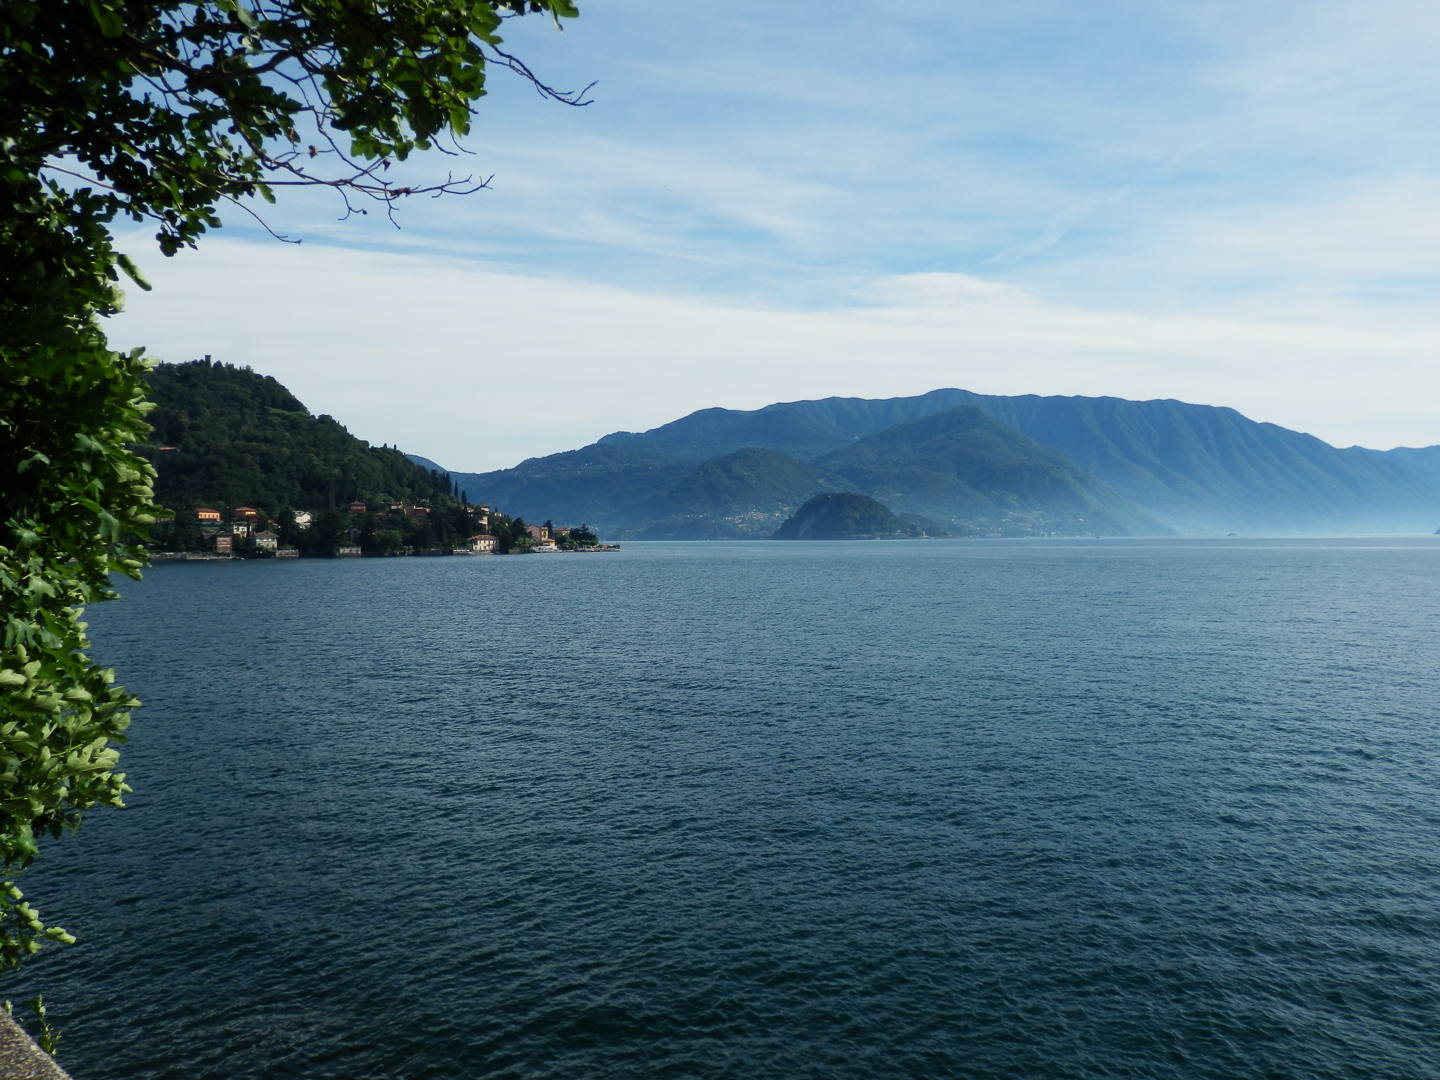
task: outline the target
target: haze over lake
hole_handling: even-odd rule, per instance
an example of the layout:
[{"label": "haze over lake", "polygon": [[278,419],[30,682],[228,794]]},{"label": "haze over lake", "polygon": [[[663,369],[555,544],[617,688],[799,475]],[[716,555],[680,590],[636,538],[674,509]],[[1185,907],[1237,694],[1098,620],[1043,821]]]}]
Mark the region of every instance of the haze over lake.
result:
[{"label": "haze over lake", "polygon": [[1440,624],[1434,605],[1440,538],[1369,540],[1043,541],[637,544],[604,556],[162,564],[91,615],[96,652],[144,702],[123,759],[135,791],[125,812],[95,812],[79,835],[49,847],[25,886],[82,944],[41,954],[9,994],[43,991],[64,1037],[61,1060],[77,1077],[513,1078],[640,1077],[1436,1078],[1440,923],[1435,912]]}]

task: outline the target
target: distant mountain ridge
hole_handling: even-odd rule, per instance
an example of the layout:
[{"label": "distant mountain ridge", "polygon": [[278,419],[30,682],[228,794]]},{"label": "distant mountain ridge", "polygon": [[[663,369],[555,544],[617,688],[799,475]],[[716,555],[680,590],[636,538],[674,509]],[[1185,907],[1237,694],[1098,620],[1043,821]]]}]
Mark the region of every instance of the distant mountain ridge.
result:
[{"label": "distant mountain ridge", "polygon": [[739,538],[761,534],[814,494],[835,489],[833,484],[814,466],[775,450],[751,447],[715,457],[695,465],[661,495],[632,504],[628,512],[639,517],[653,516],[657,519],[637,535],[644,539]]},{"label": "distant mountain ridge", "polygon": [[1028,533],[1121,533],[1166,531],[1107,486],[1054,451],[970,405],[960,405],[883,429],[816,459],[815,466],[894,509],[952,523],[965,531],[984,532],[991,523],[1003,521],[1002,531]]},{"label": "distant mountain ridge", "polygon": [[428,471],[443,473],[448,473],[449,470],[431,460],[420,455],[405,452],[404,456],[413,463]]},{"label": "distant mountain ridge", "polygon": [[[1006,397],[943,389],[912,397],[884,399],[837,398],[781,403],[750,411],[707,408],[646,432],[615,432],[582,449],[528,460],[512,469],[480,474],[452,473],[471,498],[525,513],[532,502],[624,535],[704,534],[709,520],[716,535],[757,535],[810,496],[825,491],[859,491],[899,510],[925,514],[967,533],[1030,533],[1431,532],[1440,521],[1440,447],[1395,450],[1337,449],[1310,435],[1250,420],[1233,409],[1174,401],[1025,395]],[[984,414],[994,427],[979,427],[966,409]],[[909,426],[956,410],[951,420]],[[989,491],[975,486],[976,477],[988,477]]]}]

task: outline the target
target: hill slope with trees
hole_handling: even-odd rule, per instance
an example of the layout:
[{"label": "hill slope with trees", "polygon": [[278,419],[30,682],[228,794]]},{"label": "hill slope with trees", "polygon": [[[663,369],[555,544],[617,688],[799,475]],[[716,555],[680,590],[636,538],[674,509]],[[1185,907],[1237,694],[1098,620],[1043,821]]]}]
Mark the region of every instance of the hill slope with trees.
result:
[{"label": "hill slope with trees", "polygon": [[153,430],[150,441],[138,449],[156,468],[156,500],[173,510],[211,504],[253,506],[275,517],[284,509],[343,507],[353,501],[426,503],[455,494],[447,475],[417,466],[398,450],[373,446],[353,436],[329,415],[315,416],[277,380],[245,368],[208,360],[158,365],[146,378],[156,408],[149,417]]},{"label": "hill slope with trees", "polygon": [[747,448],[701,462],[661,496],[630,507],[627,512],[636,518],[653,517],[657,519],[639,534],[642,539],[695,539],[760,538],[769,536],[780,522],[815,493],[846,488],[845,482],[832,479],[810,464],[773,449]]},{"label": "hill slope with trees", "polygon": [[871,497],[850,492],[832,492],[814,496],[803,505],[776,530],[773,538],[779,540],[838,540],[910,538],[926,535],[923,529],[896,516],[888,507]]},{"label": "hill slope with trees", "polygon": [[935,518],[970,533],[999,532],[1009,535],[1100,533],[1110,534],[1159,533],[1168,531],[1055,450],[1043,446],[973,406],[961,405],[869,435],[846,447],[817,458],[814,466],[900,511]]},{"label": "hill slope with trees", "polygon": [[[331,554],[342,545],[353,545],[368,553],[385,554],[408,550],[447,549],[480,531],[479,519],[458,494],[447,474],[420,467],[395,448],[373,446],[353,436],[329,415],[315,416],[275,378],[208,359],[158,366],[147,375],[154,402],[151,440],[135,449],[155,466],[157,499],[174,515],[151,531],[157,549],[197,550],[206,545],[194,513],[201,507],[217,509],[227,521],[237,507],[254,508],[262,525],[274,526],[282,544],[315,554]],[[501,531],[508,551],[511,523],[496,514],[484,527]],[[311,513],[314,524],[302,529],[294,516],[304,511]]]}]

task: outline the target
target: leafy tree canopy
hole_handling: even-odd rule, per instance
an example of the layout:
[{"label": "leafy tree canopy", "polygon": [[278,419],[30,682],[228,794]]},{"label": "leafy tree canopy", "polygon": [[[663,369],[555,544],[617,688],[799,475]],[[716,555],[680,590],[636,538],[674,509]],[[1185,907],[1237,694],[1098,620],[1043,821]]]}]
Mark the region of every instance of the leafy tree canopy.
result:
[{"label": "leafy tree canopy", "polygon": [[[387,208],[416,191],[464,192],[484,184],[450,176],[422,189],[386,180],[391,163],[469,130],[472,105],[484,94],[487,71],[497,64],[534,79],[522,63],[502,49],[503,19],[527,12],[574,17],[569,0],[5,0],[0,5],[0,351],[0,694],[0,869],[21,868],[35,858],[37,837],[74,825],[89,805],[118,803],[126,790],[113,750],[135,702],[87,657],[82,606],[111,596],[110,573],[138,574],[143,555],[135,539],[152,523],[151,467],[127,448],[145,434],[144,357],[110,350],[98,320],[119,310],[121,272],[143,286],[132,262],[112,246],[115,219],[153,222],[160,250],[171,255],[220,223],[219,209],[296,185],[325,185],[358,209],[370,198]],[[12,966],[46,939],[69,936],[44,924],[11,882],[0,883],[0,968]],[[584,101],[537,83],[559,101]]]},{"label": "leafy tree canopy", "polygon": [[[7,103],[0,138],[8,185],[50,202],[72,233],[119,215],[157,222],[160,247],[169,254],[217,224],[216,205],[257,195],[273,201],[276,187],[321,184],[390,204],[416,189],[386,183],[388,164],[431,146],[437,137],[468,133],[472,103],[484,94],[487,64],[499,63],[533,78],[521,62],[502,50],[499,32],[504,17],[527,10],[574,17],[570,0],[231,0],[10,0],[0,8],[0,94]],[[449,179],[426,190],[466,188],[468,182]],[[536,84],[560,101],[584,99]]]}]

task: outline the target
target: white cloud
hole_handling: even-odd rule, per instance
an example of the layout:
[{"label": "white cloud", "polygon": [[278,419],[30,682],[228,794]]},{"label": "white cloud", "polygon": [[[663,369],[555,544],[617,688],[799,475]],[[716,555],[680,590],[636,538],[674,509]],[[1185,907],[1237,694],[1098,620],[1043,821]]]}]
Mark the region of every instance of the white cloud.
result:
[{"label": "white cloud", "polygon": [[786,310],[626,289],[581,279],[527,276],[442,257],[244,243],[220,238],[200,253],[148,265],[157,291],[137,297],[111,329],[116,343],[143,343],[165,360],[207,354],[278,377],[316,412],[329,412],[364,439],[395,443],[457,469],[480,470],[582,445],[614,429],[646,429],[702,407],[756,408],[777,400],[835,395],[896,396],[950,385],[991,393],[1045,393],[1161,397],[1235,406],[1252,417],[1306,430],[1338,443],[1440,443],[1440,426],[1413,403],[1435,399],[1440,377],[1426,362],[1440,344],[1440,320],[1377,320],[1361,312],[1320,325],[1217,312],[1179,316],[1051,303],[1015,285],[952,274],[903,275],[853,282],[848,301],[814,310]]},{"label": "white cloud", "polygon": [[999,393],[1102,393],[1219,403],[1341,443],[1440,443],[1434,420],[1437,319],[1431,299],[1440,283],[1440,137],[1427,112],[1439,86],[1440,13],[1413,0],[1368,7],[1354,0],[1258,5],[1226,0],[1167,6],[1135,0],[905,3],[672,5],[606,0],[560,36],[533,19],[511,24],[510,43],[557,84],[600,78],[596,106],[576,111],[542,103],[518,80],[497,79],[476,120],[475,157],[411,163],[496,174],[492,192],[404,207],[402,234],[374,217],[337,225],[334,201],[300,191],[271,211],[275,227],[307,238],[300,250],[212,237],[199,251],[150,268],[159,286],[116,329],[174,359],[207,352],[276,374],[315,409],[332,412],[371,441],[396,441],[452,466],[480,468],[579,445],[615,428],[645,428],[709,404],[748,408],[802,396],[913,394],[946,384]]}]

